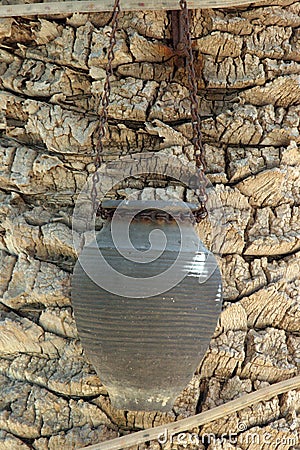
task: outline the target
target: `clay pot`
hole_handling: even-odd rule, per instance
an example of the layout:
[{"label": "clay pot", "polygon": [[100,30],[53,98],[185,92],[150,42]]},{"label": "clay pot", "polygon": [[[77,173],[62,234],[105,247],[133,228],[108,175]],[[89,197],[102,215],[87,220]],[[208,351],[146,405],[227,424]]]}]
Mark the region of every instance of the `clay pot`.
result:
[{"label": "clay pot", "polygon": [[[127,242],[119,242],[117,249],[113,239],[111,221],[107,221],[95,240],[84,248],[74,269],[72,299],[77,327],[81,341],[87,355],[108,392],[114,407],[127,410],[152,410],[167,411],[171,409],[176,398],[189,382],[207,349],[216,326],[221,308],[222,298],[221,276],[214,257],[205,247],[196,234],[190,216],[173,202],[143,202],[147,207],[148,217],[137,215],[130,224],[130,238],[137,252],[132,262],[128,258],[133,253]],[[166,210],[166,203],[177,214],[179,227],[176,221],[162,216],[156,209]],[[128,218],[125,213],[114,217],[117,230],[125,229]],[[99,259],[99,250],[113,270],[112,273]],[[158,239],[150,244],[149,237],[154,230],[158,230]],[[167,240],[163,253],[160,247],[163,232]],[[127,210],[132,213],[138,202],[129,202]],[[170,268],[166,275],[158,276]],[[180,282],[174,285],[179,276]],[[180,249],[182,241],[185,245]],[[136,280],[136,284],[129,281]]]}]

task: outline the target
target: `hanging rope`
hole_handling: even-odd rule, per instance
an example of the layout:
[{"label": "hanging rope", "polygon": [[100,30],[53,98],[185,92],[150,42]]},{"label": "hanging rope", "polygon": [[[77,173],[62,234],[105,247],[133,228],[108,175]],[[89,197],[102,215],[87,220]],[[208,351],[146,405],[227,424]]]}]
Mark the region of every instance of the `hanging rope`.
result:
[{"label": "hanging rope", "polygon": [[[118,27],[118,22],[120,11],[120,0],[115,0],[114,5],[111,22],[111,30],[109,40],[109,44],[107,56],[107,60],[106,73],[102,96],[101,96],[99,116],[99,125],[96,134],[96,156],[94,159],[95,171],[92,177],[92,182],[91,197],[94,212],[96,213],[98,208],[97,197],[97,186],[100,180],[98,169],[99,169],[103,161],[104,145],[103,140],[107,131],[108,119],[108,109],[111,90],[111,79],[113,75],[113,68],[112,66],[114,58],[114,51],[116,43],[116,35]],[[100,205],[101,216],[106,219],[106,213]]]},{"label": "hanging rope", "polygon": [[195,214],[195,219],[199,224],[208,214],[206,204],[208,197],[206,191],[208,181],[205,175],[206,165],[204,159],[204,149],[202,139],[201,127],[200,108],[198,93],[198,86],[194,62],[194,58],[192,46],[192,38],[190,28],[190,20],[188,6],[186,0],[179,0],[179,4],[181,9],[183,30],[182,43],[183,46],[182,51],[185,56],[185,62],[188,80],[191,109],[192,131],[192,141],[194,148],[194,153],[197,175],[193,180],[194,186],[194,190],[197,195],[199,203],[199,208]]}]

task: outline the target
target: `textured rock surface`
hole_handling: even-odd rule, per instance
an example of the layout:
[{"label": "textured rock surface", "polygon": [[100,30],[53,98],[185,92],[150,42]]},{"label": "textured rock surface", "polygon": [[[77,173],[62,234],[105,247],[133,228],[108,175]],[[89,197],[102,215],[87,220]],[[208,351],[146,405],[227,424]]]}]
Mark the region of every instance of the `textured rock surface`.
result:
[{"label": "textured rock surface", "polygon": [[[223,241],[219,260],[224,282],[224,309],[209,348],[195,375],[169,414],[116,411],[111,405],[106,391],[86,357],[78,339],[70,296],[70,278],[76,258],[72,240],[71,223],[74,202],[92,171],[91,154],[95,152],[99,97],[102,91],[110,26],[110,14],[82,14],[6,19],[0,19],[0,384],[0,449],[70,450],[109,439],[128,432],[169,422],[213,407],[274,382],[291,377],[300,371],[300,211],[300,87],[300,3],[292,0],[270,0],[239,8],[196,11],[192,25],[207,172],[221,203],[225,219],[222,228]],[[127,12],[122,15],[117,40],[109,117],[110,121],[105,141],[105,161],[118,160],[121,156],[150,151],[178,158],[188,164],[192,159],[190,113],[187,78],[181,62],[172,50],[168,12]],[[188,448],[215,450],[228,449],[251,450],[273,446],[279,449],[298,448],[300,393],[293,391],[191,431],[200,434],[200,442],[188,442]],[[191,192],[171,181],[156,183],[147,179],[132,179],[115,189],[112,196],[148,199],[192,198]],[[205,220],[197,229],[205,242],[213,248],[213,232]],[[183,449],[175,437],[164,449]],[[159,450],[158,441],[138,447]],[[230,433],[238,433],[236,442],[230,441]],[[209,442],[209,433],[215,434],[215,442]]]}]

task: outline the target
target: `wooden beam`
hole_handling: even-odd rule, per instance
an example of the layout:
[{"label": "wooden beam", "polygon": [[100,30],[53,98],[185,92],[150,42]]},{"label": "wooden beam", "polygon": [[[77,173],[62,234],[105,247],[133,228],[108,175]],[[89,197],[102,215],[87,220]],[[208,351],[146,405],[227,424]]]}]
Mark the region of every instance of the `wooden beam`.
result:
[{"label": "wooden beam", "polygon": [[223,418],[230,414],[234,413],[261,401],[266,401],[278,395],[282,394],[291,390],[300,388],[300,376],[298,375],[290,379],[279,382],[258,390],[249,394],[242,395],[241,397],[209,410],[191,417],[186,418],[173,423],[169,423],[153,428],[140,431],[118,438],[112,440],[89,446],[79,449],[80,450],[118,450],[137,445],[152,440],[157,442],[159,435],[167,430],[169,435],[187,431],[199,426],[206,424],[218,419]]},{"label": "wooden beam", "polygon": [[[23,3],[17,4],[13,1],[14,4],[3,4],[3,1],[0,1],[0,17],[23,16],[42,14],[57,14],[79,12],[85,13],[92,12],[103,12],[113,10],[114,0],[85,0],[63,1],[48,1],[41,3]],[[123,11],[156,10],[174,10],[179,9],[179,0],[121,0],[121,8]],[[187,0],[189,9],[223,8],[247,5],[253,3],[253,0]],[[5,3],[11,3],[9,1]]]}]

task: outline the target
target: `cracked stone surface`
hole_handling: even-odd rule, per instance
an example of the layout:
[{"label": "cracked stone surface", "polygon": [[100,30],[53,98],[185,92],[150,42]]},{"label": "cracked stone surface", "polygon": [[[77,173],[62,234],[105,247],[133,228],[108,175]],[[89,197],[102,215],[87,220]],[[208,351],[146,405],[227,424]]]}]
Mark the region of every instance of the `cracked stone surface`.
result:
[{"label": "cracked stone surface", "polygon": [[[106,67],[111,17],[109,13],[73,14],[0,19],[0,425],[0,450],[70,450],[105,441],[126,433],[171,422],[209,409],[278,381],[292,377],[300,372],[300,205],[300,31],[300,3],[294,0],[268,0],[254,3],[244,8],[196,10],[191,21],[204,154],[208,178],[214,187],[223,217],[218,260],[223,279],[224,307],[209,347],[195,374],[169,413],[124,411],[113,408],[107,391],[87,358],[79,340],[70,296],[71,276],[77,256],[72,240],[72,212],[78,195],[94,169],[92,159],[96,152],[98,117]],[[188,168],[194,165],[188,79],[182,60],[173,51],[168,11],[122,12],[117,38],[103,160],[109,162],[148,152],[164,156],[169,161],[177,157]],[[203,436],[214,432],[215,440],[188,444],[185,448],[201,450],[254,450],[270,448],[270,440],[279,450],[297,449],[300,441],[299,430],[300,392],[295,390],[190,431]],[[173,178],[154,180],[150,177],[132,177],[109,190],[109,198],[164,199],[195,200],[192,192]],[[197,225],[197,231],[208,247],[214,250],[216,234],[209,219]],[[157,441],[137,446],[133,450],[183,450],[175,438],[162,447]],[[249,433],[258,437],[271,436],[268,443],[249,442]],[[227,434],[238,433],[236,442],[232,443]]]}]

